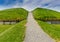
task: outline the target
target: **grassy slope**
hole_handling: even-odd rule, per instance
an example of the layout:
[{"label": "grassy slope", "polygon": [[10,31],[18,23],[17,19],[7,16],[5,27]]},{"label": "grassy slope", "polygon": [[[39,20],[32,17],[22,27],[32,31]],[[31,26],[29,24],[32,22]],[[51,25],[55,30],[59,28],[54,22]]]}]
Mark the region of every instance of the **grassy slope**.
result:
[{"label": "grassy slope", "polygon": [[49,24],[45,22],[43,22],[39,20],[38,22],[39,24],[46,33],[47,33],[53,38],[57,40],[60,40],[60,25],[59,28],[56,24],[56,26],[51,24]]},{"label": "grassy slope", "polygon": [[40,8],[38,8],[33,11],[33,15],[36,20],[39,20],[37,21],[38,23],[46,33],[47,33],[53,38],[60,41],[60,23],[59,25],[57,24],[58,25],[53,24],[49,24],[45,22],[41,21],[40,20],[41,17],[43,20],[47,18],[48,19],[53,19],[53,18],[57,19],[55,18],[60,19],[60,13],[52,10]]},{"label": "grassy slope", "polygon": [[60,24],[52,24],[54,25],[59,28],[60,28]]},{"label": "grassy slope", "polygon": [[56,19],[60,19],[60,13],[52,10],[40,8],[36,8],[38,9],[33,10],[33,14],[36,20],[37,19],[43,19],[43,20],[47,19],[51,19],[55,18]]},{"label": "grassy slope", "polygon": [[1,33],[12,26],[14,25],[0,25],[0,33]]},{"label": "grassy slope", "polygon": [[22,8],[11,8],[13,9],[8,9],[0,11],[0,20],[10,20],[17,19],[22,20],[27,18],[28,11]]},{"label": "grassy slope", "polygon": [[[23,20],[21,22],[17,23],[17,24],[10,27],[9,25],[1,25],[0,28],[0,33],[1,31],[0,36],[0,42],[23,42],[25,34],[25,32],[26,26],[25,28],[26,20],[28,15],[28,11],[24,10],[26,9],[18,8],[11,8],[13,9],[8,9],[1,11],[0,12],[0,20],[15,20],[13,19],[17,20],[15,19]],[[2,26],[3,26],[3,27],[2,28]],[[5,26],[6,26],[6,27],[5,28]]]},{"label": "grassy slope", "polygon": [[23,21],[19,22],[21,23],[18,23],[12,27],[9,27],[12,29],[5,29],[8,30],[1,33],[3,34],[0,34],[0,42],[23,42],[25,34],[25,28],[26,30],[25,23],[26,25],[26,20]]}]

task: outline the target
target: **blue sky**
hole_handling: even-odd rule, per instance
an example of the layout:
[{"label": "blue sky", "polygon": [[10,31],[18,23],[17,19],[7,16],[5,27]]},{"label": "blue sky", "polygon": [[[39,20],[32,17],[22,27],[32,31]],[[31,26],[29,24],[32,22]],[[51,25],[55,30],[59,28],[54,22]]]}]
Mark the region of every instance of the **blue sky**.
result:
[{"label": "blue sky", "polygon": [[21,7],[31,11],[32,10],[38,7],[51,9],[53,10],[60,11],[60,0],[0,0],[0,10],[10,8],[14,8]]}]

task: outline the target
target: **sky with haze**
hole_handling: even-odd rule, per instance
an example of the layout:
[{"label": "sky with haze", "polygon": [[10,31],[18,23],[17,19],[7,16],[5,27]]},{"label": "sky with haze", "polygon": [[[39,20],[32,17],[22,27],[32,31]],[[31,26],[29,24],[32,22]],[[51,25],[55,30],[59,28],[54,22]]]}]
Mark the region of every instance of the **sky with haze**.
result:
[{"label": "sky with haze", "polygon": [[58,11],[60,11],[60,0],[0,0],[0,10],[1,10],[9,8],[20,8],[18,7],[22,8],[21,7],[26,9],[30,11],[38,7],[42,8],[46,8]]}]

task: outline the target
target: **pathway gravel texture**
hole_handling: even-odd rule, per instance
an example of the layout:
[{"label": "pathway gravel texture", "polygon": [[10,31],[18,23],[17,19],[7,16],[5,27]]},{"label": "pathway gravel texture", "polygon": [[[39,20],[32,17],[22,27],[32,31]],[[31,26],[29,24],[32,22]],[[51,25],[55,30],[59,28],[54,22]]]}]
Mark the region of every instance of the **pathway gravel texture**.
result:
[{"label": "pathway gravel texture", "polygon": [[38,24],[33,17],[32,13],[30,12],[28,15],[28,20],[27,18],[28,21],[26,25],[27,26],[25,39],[24,40],[23,42],[55,42],[52,38],[45,33]]}]

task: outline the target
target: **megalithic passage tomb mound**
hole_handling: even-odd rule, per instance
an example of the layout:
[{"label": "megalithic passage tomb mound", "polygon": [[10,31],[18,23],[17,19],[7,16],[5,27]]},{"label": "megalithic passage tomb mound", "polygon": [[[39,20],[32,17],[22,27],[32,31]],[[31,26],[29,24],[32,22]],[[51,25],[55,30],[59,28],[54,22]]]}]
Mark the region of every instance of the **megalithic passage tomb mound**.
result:
[{"label": "megalithic passage tomb mound", "polygon": [[8,9],[0,11],[0,21],[3,20],[23,20],[27,18],[28,11],[22,8],[10,8],[12,9]]},{"label": "megalithic passage tomb mound", "polygon": [[[0,25],[0,42],[23,42],[25,37],[26,26],[25,26],[27,22],[26,19],[27,21],[28,11],[22,8],[11,8],[13,9],[8,9],[0,11],[0,23],[3,23],[1,24]],[[13,23],[17,21],[19,20],[19,22],[17,23]],[[9,24],[9,25],[8,26],[8,24]]]},{"label": "megalithic passage tomb mound", "polygon": [[60,12],[58,12],[53,10],[42,8],[35,8],[37,9],[33,10],[33,14],[35,18],[35,19],[44,20],[60,20]]},{"label": "megalithic passage tomb mound", "polygon": [[39,27],[40,25],[44,32],[45,32],[51,37],[57,41],[58,42],[60,42],[60,12],[55,11],[53,10],[42,8],[37,8],[31,12],[33,12],[34,19],[35,18],[39,25]]}]

